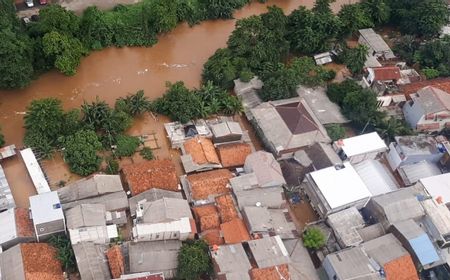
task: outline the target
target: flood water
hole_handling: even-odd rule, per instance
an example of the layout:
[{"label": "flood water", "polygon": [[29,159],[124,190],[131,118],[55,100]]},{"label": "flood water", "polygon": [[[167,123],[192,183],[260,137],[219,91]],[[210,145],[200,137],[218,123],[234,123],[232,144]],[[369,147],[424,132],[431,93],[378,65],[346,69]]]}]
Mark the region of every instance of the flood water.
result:
[{"label": "flood water", "polygon": [[[198,87],[201,79],[201,72],[204,63],[217,49],[226,46],[227,39],[234,28],[235,20],[218,20],[204,22],[190,28],[187,24],[180,25],[170,33],[160,36],[159,41],[156,45],[150,48],[111,48],[96,52],[83,59],[76,75],[71,77],[67,77],[54,71],[44,74],[25,89],[10,91],[0,91],[0,123],[8,145],[13,144],[21,148],[24,133],[23,124],[23,115],[28,104],[34,99],[49,97],[55,97],[61,100],[65,109],[77,107],[85,100],[90,101],[98,97],[113,105],[116,98],[143,89],[150,99],[155,99],[164,93],[166,81],[174,82],[180,80],[184,81],[188,87]],[[246,6],[234,14],[236,19],[266,12],[266,6],[276,5],[282,8],[287,14],[301,5],[312,7],[314,0],[272,0],[265,4],[255,3]],[[14,161],[5,165],[5,172],[14,192],[28,194],[33,192],[27,187],[31,182],[16,170],[24,170]],[[58,159],[44,163],[47,173],[67,173],[68,178],[74,178],[67,169],[47,168],[57,165]],[[335,11],[342,5],[357,2],[357,0],[339,0],[332,4]],[[24,199],[16,199],[19,206],[27,207],[28,201]],[[141,128],[145,120],[137,120],[136,126]]]}]

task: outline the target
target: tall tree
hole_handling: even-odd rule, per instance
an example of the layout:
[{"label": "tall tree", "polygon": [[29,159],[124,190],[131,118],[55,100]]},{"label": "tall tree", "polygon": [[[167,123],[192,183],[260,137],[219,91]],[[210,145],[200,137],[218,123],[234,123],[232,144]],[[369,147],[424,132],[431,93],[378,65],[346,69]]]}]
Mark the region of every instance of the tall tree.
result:
[{"label": "tall tree", "polygon": [[365,62],[367,59],[368,51],[368,47],[364,45],[358,45],[357,47],[353,48],[345,48],[342,54],[341,53],[342,60],[344,63],[353,74],[361,74],[364,67]]},{"label": "tall tree", "polygon": [[43,34],[51,32],[56,32],[70,36],[74,36],[78,33],[80,20],[72,11],[69,11],[59,5],[52,4],[46,6],[39,11],[39,20],[35,26],[33,26],[33,31]]},{"label": "tall tree", "polygon": [[338,15],[342,23],[342,35],[349,35],[354,34],[360,29],[374,27],[374,24],[370,15],[363,7],[359,2],[354,4],[343,5]]},{"label": "tall tree", "polygon": [[316,0],[315,4],[312,10],[314,13],[331,14],[333,13],[331,8],[330,5],[332,3],[336,1],[334,0]]},{"label": "tall tree", "polygon": [[363,8],[364,8],[371,17],[372,21],[375,25],[380,25],[384,24],[388,22],[390,18],[390,8],[388,4],[387,4],[385,0],[363,0],[362,3]]},{"label": "tall tree", "polygon": [[189,241],[183,244],[178,255],[178,263],[177,278],[179,279],[194,280],[201,279],[201,276],[207,273],[211,272],[212,267],[210,259],[208,255],[208,245],[202,240],[196,240],[194,241]]},{"label": "tall tree", "polygon": [[86,176],[91,174],[99,170],[101,159],[96,153],[102,148],[102,146],[95,132],[91,130],[80,130],[73,135],[66,138],[64,144],[64,148],[63,153],[64,159],[68,164],[70,168],[71,172],[78,174],[82,176]]}]

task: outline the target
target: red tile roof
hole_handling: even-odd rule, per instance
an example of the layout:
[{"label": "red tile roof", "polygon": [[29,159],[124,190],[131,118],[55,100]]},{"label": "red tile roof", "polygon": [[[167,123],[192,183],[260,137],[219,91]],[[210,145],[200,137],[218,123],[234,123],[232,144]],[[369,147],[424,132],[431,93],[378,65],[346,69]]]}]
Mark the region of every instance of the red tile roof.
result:
[{"label": "red tile roof", "polygon": [[203,137],[198,137],[198,136],[184,142],[183,146],[186,153],[191,155],[194,162],[199,165],[211,163],[220,164],[220,162],[217,153],[216,153],[214,145],[210,139]]},{"label": "red tile roof", "polygon": [[234,201],[231,195],[230,194],[227,194],[216,197],[215,200],[221,219],[222,223],[228,222],[238,217],[238,213],[235,206]]},{"label": "red tile roof", "polygon": [[250,276],[252,280],[281,280],[290,279],[289,269],[287,264],[282,264],[284,265],[279,265],[262,269],[258,268],[253,268],[250,272]]},{"label": "red tile roof", "polygon": [[195,200],[206,199],[210,196],[218,195],[231,192],[227,186],[231,177],[232,179],[232,174],[229,170],[223,169],[217,169],[219,170],[214,170],[195,174],[186,176],[191,186],[192,198]]},{"label": "red tile roof", "polygon": [[155,188],[173,191],[178,191],[178,178],[176,172],[175,166],[171,160],[152,160],[150,161],[146,161],[141,163],[124,166],[122,170],[124,177],[133,195],[136,195],[150,189]]},{"label": "red tile roof", "polygon": [[401,78],[401,75],[399,67],[395,66],[387,66],[383,67],[378,67],[372,68],[374,72],[375,76],[374,80],[377,81],[397,80]]},{"label": "red tile roof", "polygon": [[20,237],[34,237],[34,227],[31,219],[30,218],[28,209],[22,208],[16,208],[15,211],[15,220],[19,238]]},{"label": "red tile roof", "polygon": [[192,208],[194,213],[194,215],[200,226],[200,231],[204,231],[212,229],[219,229],[220,227],[220,220],[218,211],[215,205],[206,205],[204,206],[194,207]]},{"label": "red tile roof", "polygon": [[120,247],[117,245],[115,245],[108,250],[106,254],[107,256],[112,278],[120,278],[120,276],[124,274],[124,258],[121,251]]},{"label": "red tile roof", "polygon": [[244,143],[236,143],[230,144],[221,145],[217,148],[219,156],[222,166],[226,168],[231,167],[243,166],[245,162],[246,157],[251,153],[251,145]]},{"label": "red tile roof", "polygon": [[419,278],[414,264],[410,255],[405,255],[384,265],[384,269],[386,274],[386,280],[418,280]]},{"label": "red tile roof", "polygon": [[57,258],[57,253],[56,249],[46,243],[24,243],[20,245],[24,271],[26,280],[63,280],[63,273],[60,262]]},{"label": "red tile roof", "polygon": [[238,218],[236,218],[220,225],[223,236],[226,244],[230,244],[241,243],[241,242],[250,240],[251,238],[247,229],[242,219]]},{"label": "red tile roof", "polygon": [[400,86],[400,91],[405,94],[406,97],[410,97],[408,96],[415,93],[419,90],[427,86],[432,86],[436,88],[440,89],[448,93],[450,93],[450,78],[438,78],[436,79],[426,80],[412,83]]},{"label": "red tile roof", "polygon": [[207,230],[201,233],[200,235],[201,239],[205,240],[206,242],[209,246],[218,245],[223,245],[225,242],[223,237],[221,237],[221,234],[220,230],[216,229],[210,229],[212,230]]}]

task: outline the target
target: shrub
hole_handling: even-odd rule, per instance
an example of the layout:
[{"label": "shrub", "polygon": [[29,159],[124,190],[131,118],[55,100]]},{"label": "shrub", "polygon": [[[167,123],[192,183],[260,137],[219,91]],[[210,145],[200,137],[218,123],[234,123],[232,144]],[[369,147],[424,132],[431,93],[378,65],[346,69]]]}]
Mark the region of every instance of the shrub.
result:
[{"label": "shrub", "polygon": [[326,242],[325,237],[323,233],[319,228],[315,227],[310,227],[304,232],[303,237],[303,241],[306,248],[316,250],[321,248],[324,246]]},{"label": "shrub", "polygon": [[424,68],[423,67],[422,72],[426,77],[428,79],[433,79],[439,77],[440,73],[439,71],[433,68]]},{"label": "shrub", "polygon": [[151,160],[155,158],[154,157],[152,149],[148,147],[144,147],[140,152],[140,154],[143,158],[147,160]]},{"label": "shrub", "polygon": [[107,174],[114,175],[119,173],[119,163],[118,161],[113,159],[114,158],[107,158],[106,161],[107,165],[105,169],[105,173]]},{"label": "shrub", "polygon": [[239,77],[242,82],[249,82],[254,76],[254,75],[251,71],[247,70],[244,70],[240,72],[240,76]]},{"label": "shrub", "polygon": [[340,139],[344,138],[345,134],[345,128],[338,124],[333,124],[325,127],[329,136],[332,140],[332,141],[336,141]]},{"label": "shrub", "polygon": [[117,138],[117,148],[115,151],[116,155],[120,157],[132,156],[140,145],[140,141],[138,137],[123,135],[118,135]]}]

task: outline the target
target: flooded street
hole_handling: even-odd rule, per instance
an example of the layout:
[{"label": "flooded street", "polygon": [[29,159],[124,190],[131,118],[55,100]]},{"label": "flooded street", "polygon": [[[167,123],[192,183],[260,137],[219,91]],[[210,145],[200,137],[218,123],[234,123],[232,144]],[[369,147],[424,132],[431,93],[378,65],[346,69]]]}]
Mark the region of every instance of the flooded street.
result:
[{"label": "flooded street", "polygon": [[[219,20],[204,22],[193,27],[184,24],[180,25],[170,33],[160,36],[159,41],[156,45],[150,48],[111,48],[94,53],[83,59],[76,76],[68,77],[53,71],[43,75],[24,90],[0,91],[0,122],[7,144],[14,144],[21,149],[24,132],[23,125],[23,115],[28,104],[34,99],[49,97],[55,97],[61,100],[65,109],[77,107],[85,100],[90,101],[97,97],[113,105],[116,98],[143,89],[148,97],[152,100],[164,94],[166,81],[174,82],[180,80],[184,81],[188,87],[198,87],[201,79],[201,72],[204,63],[217,49],[226,46],[227,39],[234,28],[235,20]],[[314,0],[305,1],[301,0],[273,0],[264,4],[254,3],[246,6],[234,14],[237,19],[265,12],[266,6],[276,5],[282,8],[287,14],[301,5],[310,7],[314,4]],[[26,171],[16,157],[10,162],[4,162],[5,171],[16,198],[19,192],[27,198],[33,188],[26,188],[32,182],[21,173]],[[59,180],[69,181],[76,178],[64,167],[60,167],[61,160],[56,158],[43,163],[45,171],[50,180],[51,185],[57,184]],[[131,134],[142,134],[141,131],[159,131],[163,133],[161,124],[148,117],[137,120],[131,130]],[[358,2],[355,0],[339,0],[332,4],[336,11],[340,5]],[[161,157],[173,157],[172,152],[166,152],[162,149],[155,154]],[[20,207],[22,202],[16,202]]]}]

